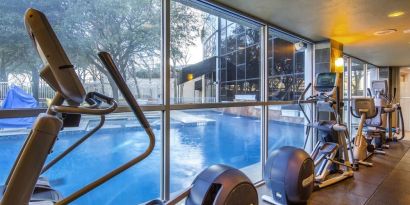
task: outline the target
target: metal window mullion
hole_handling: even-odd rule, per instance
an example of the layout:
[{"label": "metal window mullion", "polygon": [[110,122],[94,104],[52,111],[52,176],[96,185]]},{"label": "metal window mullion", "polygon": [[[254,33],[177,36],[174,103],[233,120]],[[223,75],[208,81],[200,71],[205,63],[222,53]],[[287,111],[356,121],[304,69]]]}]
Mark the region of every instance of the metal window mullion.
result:
[{"label": "metal window mullion", "polygon": [[380,71],[380,69],[378,66],[376,69],[376,80],[379,80],[380,78],[380,73],[379,75]]},{"label": "metal window mullion", "polygon": [[[351,102],[351,83],[352,79],[351,72],[351,64],[352,60],[351,57],[348,57],[348,63],[347,70],[348,68],[347,75],[347,79],[348,77],[347,83],[348,81],[347,90],[347,96],[348,100],[347,111],[348,112],[347,115],[348,116],[347,121],[348,126],[352,131],[352,125],[350,112]],[[350,133],[352,133],[351,131]]]},{"label": "metal window mullion", "polygon": [[161,39],[161,43],[162,77],[162,102],[164,109],[161,113],[161,140],[162,144],[161,149],[161,165],[160,188],[160,198],[163,200],[168,200],[170,197],[170,45],[170,16],[171,0],[162,0],[162,4]]},{"label": "metal window mullion", "polygon": [[[269,36],[268,31],[269,29],[267,25],[261,26],[261,37],[262,41],[261,52],[261,89],[261,102],[268,102],[268,57],[268,42]],[[268,120],[269,105],[263,104],[261,111],[261,168],[262,176],[264,175],[264,171],[265,163],[267,159],[268,155]]]},{"label": "metal window mullion", "polygon": [[218,26],[217,30],[216,53],[217,58],[216,59],[216,78],[215,97],[215,102],[220,102],[220,94],[221,78],[220,74],[221,70],[221,59],[220,55],[221,51],[221,28],[222,30],[221,23],[221,19],[218,15]]},{"label": "metal window mullion", "polygon": [[368,64],[364,64],[364,89],[363,93],[364,91],[363,96],[366,97],[367,95],[367,88],[368,72]]},{"label": "metal window mullion", "polygon": [[[309,59],[309,63],[305,61],[305,65],[309,65],[308,70],[309,70],[307,74],[306,73],[306,66],[305,69],[305,79],[308,79],[308,82],[305,82],[305,86],[306,86],[310,83],[314,84],[313,83],[313,79],[314,80],[316,66],[315,65],[315,51],[316,47],[315,44],[308,46],[307,54],[304,54],[308,56],[305,59]],[[307,142],[309,145],[306,150],[310,153],[313,149],[314,145],[314,134],[314,129],[310,129],[308,134],[309,135],[304,137],[306,137],[311,136],[310,141],[309,138]],[[310,104],[311,107],[309,115],[310,119],[313,119],[315,108],[315,107]],[[309,95],[313,95],[313,91],[312,87],[309,91]],[[306,118],[303,122],[307,124],[307,119]],[[305,107],[310,105],[303,105],[305,106]],[[306,127],[303,129],[307,129],[307,125]]]}]

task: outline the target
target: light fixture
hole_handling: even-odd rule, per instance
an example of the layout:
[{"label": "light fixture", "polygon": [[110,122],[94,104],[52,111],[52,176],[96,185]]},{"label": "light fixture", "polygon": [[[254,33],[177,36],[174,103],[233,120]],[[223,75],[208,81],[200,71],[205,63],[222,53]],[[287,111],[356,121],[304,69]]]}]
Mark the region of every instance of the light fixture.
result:
[{"label": "light fixture", "polygon": [[306,49],[307,45],[307,44],[301,41],[294,44],[294,46],[296,51],[304,51]]},{"label": "light fixture", "polygon": [[405,12],[401,11],[395,11],[388,14],[389,19],[390,18],[393,18],[401,16],[405,14]]},{"label": "light fixture", "polygon": [[387,35],[397,32],[397,29],[384,29],[386,30],[382,30],[374,32],[373,34],[377,36]]},{"label": "light fixture", "polygon": [[335,66],[336,72],[340,72],[339,73],[343,72],[344,68],[344,61],[343,57],[338,57],[340,58],[336,58],[335,61]]},{"label": "light fixture", "polygon": [[188,73],[190,74],[187,74],[187,80],[189,81],[193,80],[194,77],[192,73]]},{"label": "light fixture", "polygon": [[404,32],[402,33],[406,34],[410,34],[410,29],[407,29],[402,31]]}]

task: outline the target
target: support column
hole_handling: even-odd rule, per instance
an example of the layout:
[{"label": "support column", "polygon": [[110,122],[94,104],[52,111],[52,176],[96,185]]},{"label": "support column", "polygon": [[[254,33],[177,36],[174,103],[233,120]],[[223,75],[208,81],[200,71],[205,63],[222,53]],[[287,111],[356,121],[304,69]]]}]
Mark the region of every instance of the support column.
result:
[{"label": "support column", "polygon": [[[327,41],[321,42],[315,45],[315,75],[322,72],[334,72],[338,73],[340,81],[338,85],[340,94],[340,99],[338,100],[343,100],[343,72],[344,64],[342,61],[340,66],[337,64],[337,60],[341,58],[343,59],[343,44],[334,40],[329,40]],[[327,120],[331,119],[329,113],[319,113],[319,119],[323,120]]]}]

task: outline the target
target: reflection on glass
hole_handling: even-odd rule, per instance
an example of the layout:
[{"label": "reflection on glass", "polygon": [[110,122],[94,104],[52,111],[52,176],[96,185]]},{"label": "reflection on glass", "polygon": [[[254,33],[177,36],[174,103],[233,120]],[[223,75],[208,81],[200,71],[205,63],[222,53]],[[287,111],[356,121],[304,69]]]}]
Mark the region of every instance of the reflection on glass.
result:
[{"label": "reflection on glass", "polygon": [[271,30],[269,31],[268,52],[268,81],[269,93],[268,100],[297,100],[305,87],[304,75],[305,67],[305,52],[306,48],[300,48],[296,49],[295,43],[299,43],[299,40],[288,37],[283,37],[283,34],[280,34],[275,31]]},{"label": "reflection on glass", "polygon": [[361,61],[356,59],[352,59],[351,66],[351,96],[364,96],[365,94],[365,76],[366,74],[364,68],[365,63],[364,63]]},{"label": "reflection on glass", "polygon": [[305,129],[304,122],[305,124],[305,119],[298,106],[296,105],[278,105],[276,106],[269,106],[269,125],[268,130],[269,134],[268,143],[268,148],[269,152],[270,152],[283,146],[292,146],[296,147],[303,148],[304,141],[305,137]]},{"label": "reflection on glass", "polygon": [[18,86],[39,103],[37,107],[46,107],[46,101],[54,96],[53,90],[39,78],[39,72],[42,66],[39,58],[28,39],[23,20],[23,16],[26,9],[31,7],[36,8],[44,12],[48,18],[68,55],[87,91],[96,91],[115,98],[123,105],[123,100],[115,85],[98,59],[97,52],[102,50],[110,52],[117,64],[121,73],[126,80],[132,91],[142,104],[159,104],[161,89],[160,71],[161,67],[160,52],[160,40],[161,0],[131,0],[117,1],[113,0],[97,1],[38,1],[34,0],[20,1],[4,0],[1,7],[2,13],[0,19],[2,30],[9,32],[0,32],[0,50],[7,51],[8,55],[0,55],[1,68],[0,81],[0,101],[4,101],[11,85]]},{"label": "reflection on glass", "polygon": [[[179,1],[171,1],[171,68],[172,72],[171,85],[171,89],[172,103],[205,103],[235,101],[256,101],[260,100],[260,46],[260,26],[249,22],[220,13],[214,10],[211,13],[208,7],[194,3],[184,4]],[[189,18],[176,18],[185,15],[189,15]],[[181,31],[179,27],[185,27],[189,29]]]},{"label": "reflection on glass", "polygon": [[348,57],[344,57],[344,64],[343,81],[343,94],[344,98],[347,98],[348,96],[348,89],[349,73],[350,69],[349,68],[349,62],[348,64],[349,59]]},{"label": "reflection on glass", "polygon": [[[67,196],[119,166],[142,153],[148,146],[148,138],[145,132],[132,113],[122,113],[107,116],[107,120],[101,129],[50,169],[45,174],[54,188],[61,192],[63,196]],[[145,112],[146,116],[153,130],[156,137],[156,145],[151,155],[141,162],[94,190],[75,201],[71,204],[93,205],[98,204],[138,204],[159,196],[160,188],[160,165],[161,161],[160,118],[160,112]],[[20,129],[18,133],[14,130],[3,130],[0,134],[0,158],[2,159],[0,173],[0,185],[4,183],[26,137],[29,131],[25,130],[26,134],[20,134],[24,131]],[[67,128],[60,132],[59,139],[54,146],[53,151],[48,158],[48,162],[55,157],[84,135],[99,123],[99,117],[91,116],[83,116],[83,120],[80,128]]]},{"label": "reflection on glass", "polygon": [[389,68],[380,68],[379,71],[379,80],[389,80],[389,77],[390,73]]},{"label": "reflection on glass", "polygon": [[171,192],[176,192],[190,185],[192,181],[198,173],[208,166],[219,163],[228,165],[240,169],[245,172],[252,181],[256,181],[261,180],[260,149],[260,130],[261,123],[259,119],[260,115],[260,107],[234,107],[231,108],[177,111],[171,111],[171,174]]},{"label": "reflection on glass", "polygon": [[[368,63],[367,72],[367,80],[366,85],[367,83],[367,88],[371,88],[371,85],[374,80],[378,80],[378,76],[379,68],[373,66],[369,64]],[[368,96],[368,92],[366,90],[366,96]]]}]

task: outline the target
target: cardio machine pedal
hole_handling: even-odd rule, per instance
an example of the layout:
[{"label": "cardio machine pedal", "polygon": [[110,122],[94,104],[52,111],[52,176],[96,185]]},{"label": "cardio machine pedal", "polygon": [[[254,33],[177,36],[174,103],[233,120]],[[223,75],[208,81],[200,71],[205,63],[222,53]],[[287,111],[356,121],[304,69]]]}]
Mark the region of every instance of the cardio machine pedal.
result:
[{"label": "cardio machine pedal", "polygon": [[323,144],[320,148],[320,153],[328,155],[326,154],[329,154],[333,152],[337,149],[337,145],[333,143],[329,143],[327,142]]}]

